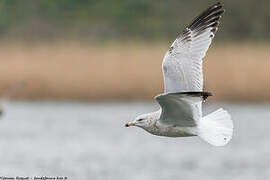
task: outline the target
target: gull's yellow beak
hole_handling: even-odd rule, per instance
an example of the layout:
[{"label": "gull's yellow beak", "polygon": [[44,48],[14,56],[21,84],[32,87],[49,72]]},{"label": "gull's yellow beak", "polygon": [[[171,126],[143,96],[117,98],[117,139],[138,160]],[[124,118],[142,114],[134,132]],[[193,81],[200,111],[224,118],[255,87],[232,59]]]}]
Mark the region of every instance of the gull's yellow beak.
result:
[{"label": "gull's yellow beak", "polygon": [[134,126],[136,124],[133,122],[129,122],[125,124],[125,128],[126,127]]}]

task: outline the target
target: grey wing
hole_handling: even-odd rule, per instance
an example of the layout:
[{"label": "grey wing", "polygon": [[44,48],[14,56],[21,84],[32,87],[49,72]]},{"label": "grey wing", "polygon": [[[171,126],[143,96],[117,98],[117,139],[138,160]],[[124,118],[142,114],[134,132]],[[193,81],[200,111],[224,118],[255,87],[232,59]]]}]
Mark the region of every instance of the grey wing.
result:
[{"label": "grey wing", "polygon": [[203,82],[202,61],[214,37],[218,27],[221,16],[224,12],[220,3],[217,3],[206,10],[201,14],[181,33],[173,43],[170,48],[165,55],[163,60],[162,67],[163,74],[164,80],[164,88],[165,93],[183,92],[192,91],[203,91]]},{"label": "grey wing", "polygon": [[162,94],[155,97],[155,98],[160,105],[162,110],[160,118],[158,121],[164,124],[181,126],[185,127],[189,127],[196,126],[196,125],[198,121],[202,116],[201,104],[203,100],[207,98],[212,93],[204,92],[187,92],[183,93],[176,93]]}]

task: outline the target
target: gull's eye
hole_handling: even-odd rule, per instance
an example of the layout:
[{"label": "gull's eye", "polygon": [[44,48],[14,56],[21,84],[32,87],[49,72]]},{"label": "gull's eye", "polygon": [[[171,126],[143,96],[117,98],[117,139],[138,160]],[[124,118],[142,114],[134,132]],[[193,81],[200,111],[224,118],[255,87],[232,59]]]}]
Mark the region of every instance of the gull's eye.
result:
[{"label": "gull's eye", "polygon": [[136,121],[140,121],[139,122],[143,120],[144,119],[139,119]]}]

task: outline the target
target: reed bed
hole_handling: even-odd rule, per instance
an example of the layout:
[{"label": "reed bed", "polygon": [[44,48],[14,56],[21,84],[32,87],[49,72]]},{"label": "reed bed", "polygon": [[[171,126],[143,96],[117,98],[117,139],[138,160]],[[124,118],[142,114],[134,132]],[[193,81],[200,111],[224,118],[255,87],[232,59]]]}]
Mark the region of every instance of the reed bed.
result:
[{"label": "reed bed", "polygon": [[[37,44],[33,45],[15,44],[0,44],[0,93],[4,96],[12,86],[22,82],[26,83],[25,87],[13,94],[13,98],[38,99],[68,99],[91,100],[99,100],[112,99],[116,100],[139,99],[151,99],[163,90],[163,80],[161,68],[162,59],[168,47],[167,45],[159,44],[158,45],[138,43],[121,45],[117,44],[103,46],[99,45],[72,43],[57,43],[53,44]],[[252,43],[232,43],[230,44],[216,44],[210,48],[204,61],[204,75],[205,90],[210,91],[214,94],[213,100],[254,101],[266,101],[270,100],[270,55],[269,46],[265,44],[250,45]]]}]

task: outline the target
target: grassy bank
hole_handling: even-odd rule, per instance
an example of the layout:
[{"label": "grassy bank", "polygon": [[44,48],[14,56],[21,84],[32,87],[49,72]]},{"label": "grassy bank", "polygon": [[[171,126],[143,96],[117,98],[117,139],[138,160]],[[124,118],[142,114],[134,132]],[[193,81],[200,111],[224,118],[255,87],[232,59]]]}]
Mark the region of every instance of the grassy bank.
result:
[{"label": "grassy bank", "polygon": [[[110,99],[150,99],[157,94],[162,92],[163,84],[161,65],[164,53],[167,49],[168,45],[145,45],[147,44],[110,45],[105,47],[86,44],[68,43],[70,44],[59,43],[55,44],[40,44],[36,45],[10,44],[1,44],[0,49],[0,93],[5,94],[8,88],[19,82],[25,82],[27,85],[13,96],[19,98],[54,98],[87,99],[91,100]],[[260,44],[253,46],[250,44],[239,43],[235,44],[220,45],[216,44],[210,49],[204,62],[205,82],[205,90],[213,92],[215,100],[261,100],[265,101],[270,100],[270,55],[269,46]]]}]

